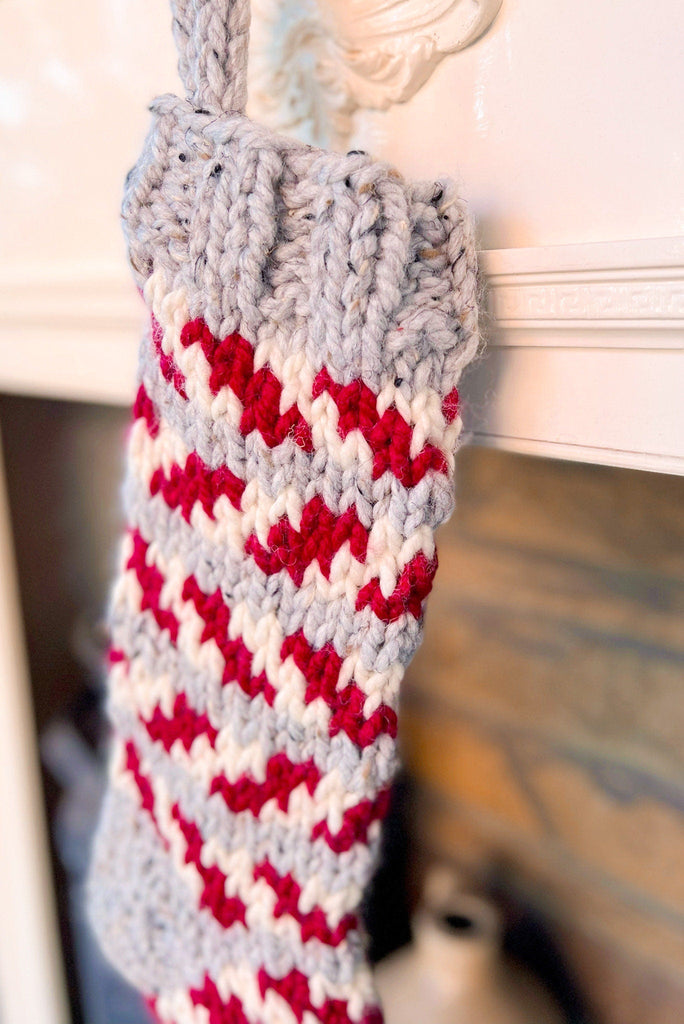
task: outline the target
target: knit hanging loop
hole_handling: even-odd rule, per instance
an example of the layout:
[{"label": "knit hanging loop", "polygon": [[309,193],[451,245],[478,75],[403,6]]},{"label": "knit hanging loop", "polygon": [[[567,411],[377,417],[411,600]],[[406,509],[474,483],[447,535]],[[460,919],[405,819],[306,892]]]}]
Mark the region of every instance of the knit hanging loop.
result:
[{"label": "knit hanging loop", "polygon": [[247,95],[247,56],[250,16],[249,0],[171,0],[174,36],[179,55],[179,72],[185,87],[187,97],[196,108],[217,112],[231,111],[244,112]]}]

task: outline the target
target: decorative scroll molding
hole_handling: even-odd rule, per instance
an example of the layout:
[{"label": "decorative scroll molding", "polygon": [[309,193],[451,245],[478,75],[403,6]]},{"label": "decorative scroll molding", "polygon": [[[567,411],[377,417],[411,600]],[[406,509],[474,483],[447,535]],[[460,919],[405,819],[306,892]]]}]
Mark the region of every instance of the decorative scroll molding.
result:
[{"label": "decorative scroll molding", "polygon": [[384,109],[393,104],[407,101],[427,80],[443,57],[470,45],[486,31],[498,13],[502,0],[252,0],[252,35],[250,47],[250,111],[260,121],[316,144],[343,147],[350,134],[352,115],[357,108]]}]

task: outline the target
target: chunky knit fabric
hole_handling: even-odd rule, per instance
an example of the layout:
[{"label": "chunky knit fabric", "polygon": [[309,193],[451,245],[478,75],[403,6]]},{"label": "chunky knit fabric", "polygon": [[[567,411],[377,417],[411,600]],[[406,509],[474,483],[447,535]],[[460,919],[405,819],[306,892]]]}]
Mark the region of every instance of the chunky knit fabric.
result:
[{"label": "chunky knit fabric", "polygon": [[129,525],[111,605],[109,712],[113,727],[109,785],[93,855],[90,888],[91,917],[104,950],[125,975],[147,995],[159,1020],[168,1024],[376,1024],[382,1020],[364,953],[358,907],[373,864],[396,762],[397,705],[401,676],[420,639],[423,608],[438,564],[432,531],[451,512],[454,454],[461,425],[456,384],[476,347],[476,256],[462,205],[447,185],[404,183],[397,173],[362,154],[337,155],[276,137],[242,115],[247,4],[181,0],[172,5],[188,101],[165,95],[152,105],[154,121],[142,157],[127,179],[124,216],[132,268],[152,316],[141,346],[139,387],[129,441],[125,501]]}]

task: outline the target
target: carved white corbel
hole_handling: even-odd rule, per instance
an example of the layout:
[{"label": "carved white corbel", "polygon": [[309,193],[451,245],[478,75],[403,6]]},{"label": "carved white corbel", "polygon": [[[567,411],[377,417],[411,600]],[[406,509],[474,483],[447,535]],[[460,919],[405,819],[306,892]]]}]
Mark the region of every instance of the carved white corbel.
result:
[{"label": "carved white corbel", "polygon": [[250,58],[250,111],[258,120],[317,144],[343,145],[351,130],[352,114],[359,108],[386,109],[389,105],[406,101],[425,83],[443,57],[471,44],[486,31],[498,13],[503,0],[252,0],[252,34]]}]

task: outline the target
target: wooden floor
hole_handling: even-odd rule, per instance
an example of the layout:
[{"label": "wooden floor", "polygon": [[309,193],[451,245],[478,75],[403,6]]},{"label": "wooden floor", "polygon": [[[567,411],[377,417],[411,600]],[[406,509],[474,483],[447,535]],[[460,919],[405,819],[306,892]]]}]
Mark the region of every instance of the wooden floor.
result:
[{"label": "wooden floor", "polygon": [[458,455],[458,509],[439,537],[440,567],[427,614],[425,644],[412,665],[404,687],[401,732],[404,758],[418,786],[414,830],[423,856],[447,856],[478,883],[514,896],[542,914],[597,1024],[671,1024],[684,1019],[684,478],[570,464],[469,448]]}]

